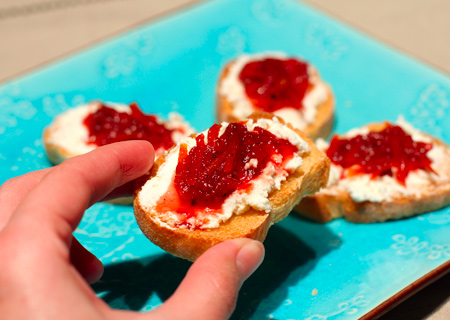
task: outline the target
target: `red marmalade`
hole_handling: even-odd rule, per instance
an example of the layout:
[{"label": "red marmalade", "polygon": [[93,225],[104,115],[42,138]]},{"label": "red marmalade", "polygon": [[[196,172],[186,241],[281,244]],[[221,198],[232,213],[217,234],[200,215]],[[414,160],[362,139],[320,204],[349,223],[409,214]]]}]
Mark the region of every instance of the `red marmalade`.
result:
[{"label": "red marmalade", "polygon": [[239,79],[243,84],[247,95],[254,106],[268,112],[273,112],[280,109],[288,107],[294,108],[300,110],[303,106],[302,101],[307,91],[312,85],[309,81],[308,68],[307,64],[296,59],[280,60],[272,58],[268,58],[263,60],[253,61],[245,65],[239,75]]},{"label": "red marmalade", "polygon": [[278,138],[267,130],[257,127],[253,131],[249,131],[244,123],[230,123],[219,138],[220,125],[215,124],[208,130],[206,143],[204,134],[199,134],[196,138],[196,145],[187,153],[187,145],[181,145],[178,162],[174,179],[174,188],[170,189],[159,203],[159,210],[166,211],[170,210],[185,215],[186,219],[196,216],[196,212],[200,211],[213,213],[219,210],[227,197],[236,190],[244,190],[250,187],[250,181],[260,175],[268,163],[272,162],[276,168],[281,168],[299,149],[287,140]]},{"label": "red marmalade", "polygon": [[377,132],[371,132],[366,135],[359,135],[349,139],[342,139],[335,136],[331,140],[330,145],[327,151],[327,155],[333,163],[341,166],[346,170],[345,175],[350,176],[360,174],[370,174],[373,178],[386,175],[395,177],[400,183],[404,184],[409,172],[419,169],[425,170],[433,172],[431,165],[431,160],[427,157],[427,152],[432,149],[432,144],[421,142],[417,142],[399,126],[393,125],[387,123],[384,130]]},{"label": "red marmalade", "polygon": [[152,143],[155,150],[162,148],[167,149],[171,147],[174,143],[172,139],[172,130],[167,129],[164,125],[160,124],[155,116],[143,114],[136,103],[130,104],[131,113],[123,112],[119,112],[114,109],[103,105],[95,112],[90,114],[85,118],[83,123],[89,130],[89,143],[101,146],[116,142],[130,140],[146,140]]}]

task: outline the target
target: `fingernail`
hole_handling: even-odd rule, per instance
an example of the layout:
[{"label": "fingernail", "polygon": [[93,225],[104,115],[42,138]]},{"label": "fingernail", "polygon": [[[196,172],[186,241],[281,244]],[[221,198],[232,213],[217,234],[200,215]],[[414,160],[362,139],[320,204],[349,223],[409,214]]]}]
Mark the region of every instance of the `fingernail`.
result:
[{"label": "fingernail", "polygon": [[262,262],[264,258],[264,247],[262,243],[258,241],[254,240],[247,240],[244,244],[240,249],[236,257],[236,266],[242,282],[246,280],[259,266]]}]

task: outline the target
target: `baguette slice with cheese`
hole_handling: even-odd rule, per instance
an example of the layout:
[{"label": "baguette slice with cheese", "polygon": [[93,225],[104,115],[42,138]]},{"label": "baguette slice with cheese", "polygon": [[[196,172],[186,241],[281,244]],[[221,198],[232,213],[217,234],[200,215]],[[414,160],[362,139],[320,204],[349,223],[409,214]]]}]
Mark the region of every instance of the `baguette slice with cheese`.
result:
[{"label": "baguette slice with cheese", "polygon": [[[132,107],[124,104],[106,102],[94,101],[89,103],[72,108],[61,114],[44,130],[43,139],[46,152],[48,159],[55,165],[60,163],[69,158],[86,153],[98,148],[98,144],[91,142],[88,128],[83,121],[90,115],[99,114],[98,111],[104,107],[122,114],[133,114]],[[151,127],[150,125],[148,130],[158,130],[154,135],[160,135],[163,127],[171,131],[172,144],[193,133],[194,131],[187,122],[184,122],[181,116],[175,113],[171,113],[167,121],[155,115],[142,115],[136,104],[135,107],[138,115],[131,125],[134,129],[139,130],[138,126],[147,121],[143,117],[148,116],[154,118],[158,125]],[[130,205],[133,201],[133,197],[124,197],[108,201],[117,204]],[[158,157],[167,150],[163,145],[158,148],[154,144],[155,150],[155,156]],[[107,120],[96,121],[104,128],[105,123],[113,123],[112,115],[108,112]],[[137,139],[131,130],[130,137],[124,136],[124,140]],[[122,126],[118,126],[111,134],[124,131]]]},{"label": "baguette slice with cheese", "polygon": [[[405,132],[411,136],[414,142],[430,144],[432,148],[426,154],[431,162],[431,170],[417,169],[409,172],[404,183],[389,175],[374,177],[367,174],[358,174],[354,175],[346,173],[342,166],[336,164],[331,161],[330,176],[327,187],[311,196],[304,198],[296,208],[295,211],[308,218],[320,222],[328,222],[336,218],[343,217],[350,221],[358,223],[371,223],[404,218],[439,209],[449,205],[450,201],[450,148],[442,142],[437,139],[419,131],[401,118],[396,125],[400,126]],[[354,130],[343,137],[353,137],[358,134],[365,136],[370,132],[379,132],[386,128],[387,123],[376,123]],[[329,145],[321,141],[318,145],[320,149],[326,152]],[[402,144],[394,148],[403,148]]]},{"label": "baguette slice with cheese", "polygon": [[[314,141],[318,138],[327,138],[333,129],[335,117],[334,112],[334,99],[333,94],[330,88],[321,78],[317,70],[311,65],[308,66],[309,81],[313,89],[307,91],[303,99],[303,107],[300,111],[289,107],[279,109],[273,112],[273,114],[282,118],[285,122],[290,123],[296,128],[304,132],[308,137]],[[251,62],[267,59],[267,58],[285,60],[290,58],[283,53],[274,52],[276,53],[265,53],[253,55],[243,55],[232,61],[227,64],[222,73],[219,80],[217,92],[217,117],[219,121],[233,122],[244,119],[254,112],[259,112],[264,110],[258,109],[247,95],[239,75],[245,65]]]},{"label": "baguette slice with cheese", "polygon": [[[89,130],[83,122],[88,115],[96,113],[102,106],[112,109],[120,113],[131,113],[130,106],[125,104],[108,102],[93,101],[70,109],[56,117],[54,121],[44,130],[43,139],[46,152],[49,159],[53,164],[58,164],[71,157],[86,153],[99,147],[97,144],[90,141]],[[187,122],[183,121],[182,117],[176,113],[169,114],[169,120],[165,120],[155,115],[149,115],[156,118],[157,123],[172,131],[171,137],[175,144],[181,139],[193,133],[194,131]],[[164,147],[154,151],[157,157],[165,151]]]},{"label": "baguette slice with cheese", "polygon": [[[271,190],[260,198],[257,203],[248,195],[252,192],[259,192],[259,182],[264,181],[275,181],[275,178],[266,176],[267,170],[249,182],[254,184],[243,192],[236,191],[228,195],[224,203],[219,210],[218,220],[208,215],[208,209],[203,209],[195,218],[186,220],[191,224],[179,225],[179,215],[167,211],[159,210],[161,202],[171,204],[171,192],[177,193],[175,188],[170,189],[170,185],[175,178],[175,167],[179,166],[178,162],[179,152],[183,145],[190,145],[187,151],[191,153],[196,143],[192,144],[193,138],[188,142],[187,140],[174,147],[163,156],[158,158],[149,175],[139,180],[136,186],[134,205],[136,219],[142,231],[152,242],[168,252],[180,257],[193,261],[209,248],[221,242],[231,239],[244,237],[264,241],[270,225],[285,218],[302,197],[312,194],[325,185],[328,178],[329,166],[329,160],[303,133],[288,126],[281,120],[270,114],[256,114],[250,117],[252,123],[275,123],[269,130],[287,132],[290,141],[299,141],[303,147],[295,157],[300,159],[301,164],[284,176],[278,187],[272,185]],[[196,224],[204,213],[206,217],[206,225]],[[244,168],[249,168],[256,163],[250,160]],[[225,131],[227,123],[222,123],[221,132]],[[226,212],[233,212],[228,217],[220,216]],[[270,161],[264,170],[270,168]],[[186,172],[176,172],[183,176]],[[205,139],[202,135],[198,139]]]}]

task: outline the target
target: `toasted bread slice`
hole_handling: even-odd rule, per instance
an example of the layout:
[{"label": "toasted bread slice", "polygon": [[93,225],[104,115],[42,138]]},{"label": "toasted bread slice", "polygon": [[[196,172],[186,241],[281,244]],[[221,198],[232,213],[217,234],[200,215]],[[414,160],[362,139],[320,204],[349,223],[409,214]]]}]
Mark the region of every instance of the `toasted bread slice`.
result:
[{"label": "toasted bread slice", "polygon": [[[168,252],[180,257],[193,261],[209,248],[223,241],[236,238],[252,238],[262,242],[265,238],[269,228],[272,224],[285,218],[302,197],[312,194],[325,185],[328,178],[329,168],[329,159],[299,130],[293,129],[289,126],[309,147],[309,151],[301,156],[303,160],[302,164],[282,182],[279,190],[275,189],[269,193],[268,198],[271,208],[268,212],[250,207],[240,214],[234,214],[227,220],[222,222],[216,227],[201,229],[178,228],[170,226],[163,221],[167,219],[164,213],[157,212],[156,206],[143,206],[140,195],[144,185],[156,176],[161,169],[166,160],[165,158],[170,152],[158,159],[151,171],[149,176],[139,180],[136,186],[134,205],[136,219],[142,231],[152,242]],[[260,119],[273,119],[273,114],[255,114],[251,118],[256,121]],[[277,119],[284,125],[283,120]]]},{"label": "toasted bread slice", "polygon": [[[306,121],[301,112],[290,108],[290,112],[286,113],[287,108],[281,109],[274,112],[275,115],[282,118],[285,122],[290,123],[295,127],[305,133],[308,137],[314,141],[318,138],[326,139],[330,134],[334,126],[335,119],[334,110],[335,101],[330,87],[321,80],[318,71],[311,67],[310,74],[321,88],[323,92],[322,96],[315,108],[313,121]],[[235,60],[228,63],[225,67],[219,79],[217,94],[217,117],[219,121],[232,122],[239,121],[253,113],[259,111],[256,107],[252,105],[250,101],[245,95],[243,87],[237,78],[236,74],[237,70],[230,71],[238,61]],[[224,80],[231,76],[236,81],[235,86],[240,85],[242,89],[232,91],[240,92],[238,101],[232,100],[224,91]],[[248,101],[242,104],[236,102],[246,100]],[[272,57],[269,53],[268,57]]]},{"label": "toasted bread slice", "polygon": [[[58,164],[69,158],[86,153],[98,148],[98,145],[88,143],[89,137],[89,133],[87,128],[83,124],[84,119],[90,114],[95,112],[103,105],[114,109],[119,112],[129,112],[130,109],[128,105],[108,102],[109,103],[102,103],[98,101],[94,101],[87,104],[77,106],[68,110],[57,117],[43,132],[43,140],[47,156],[51,163]],[[184,137],[191,134],[195,131],[177,114],[170,114],[168,122],[158,117],[158,122],[170,129],[180,129],[180,132],[172,133],[172,139],[177,142]],[[117,204],[130,205],[133,201],[133,197],[124,197],[108,201]],[[157,150],[156,156],[162,154],[165,150]]]},{"label": "toasted bread slice", "polygon": [[[89,103],[72,108],[61,114],[44,130],[43,139],[46,152],[49,159],[53,164],[58,164],[71,157],[86,153],[99,147],[95,144],[89,143],[89,133],[83,122],[88,115],[97,111],[102,105],[114,109],[119,112],[130,112],[129,105],[107,102],[94,101]],[[194,132],[187,122],[183,121],[181,116],[175,113],[171,113],[167,121],[155,116],[160,124],[169,129],[173,129],[172,138],[175,143]],[[158,155],[162,154],[165,150],[155,150]]]},{"label": "toasted bread slice", "polygon": [[[378,177],[366,180],[367,184],[361,188],[372,188],[374,193],[383,188],[383,181],[390,181],[385,190],[397,190],[387,194],[386,198],[374,200],[361,198],[352,194],[352,190],[358,186],[348,188],[350,181],[353,177],[330,179],[328,186],[315,194],[303,199],[294,210],[307,218],[320,222],[328,222],[336,218],[344,217],[348,221],[359,223],[367,223],[382,222],[388,220],[395,220],[436,210],[450,205],[450,156],[450,148],[439,140],[415,129],[403,120],[399,120],[398,124],[417,141],[421,141],[432,144],[433,148],[427,153],[432,161],[431,166],[435,173],[422,170],[417,170],[410,174],[415,174],[415,178],[407,179],[405,184],[391,185],[395,179]],[[375,123],[366,126],[367,131],[374,132],[383,130],[387,123]],[[341,170],[332,162],[330,176]]]}]

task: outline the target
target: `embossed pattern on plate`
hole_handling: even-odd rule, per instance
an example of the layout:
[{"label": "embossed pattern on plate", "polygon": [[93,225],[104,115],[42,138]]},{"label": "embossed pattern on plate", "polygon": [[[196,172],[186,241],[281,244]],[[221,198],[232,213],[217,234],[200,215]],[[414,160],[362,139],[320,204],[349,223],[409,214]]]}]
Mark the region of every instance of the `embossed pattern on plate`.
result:
[{"label": "embossed pattern on plate", "polygon": [[[217,79],[225,63],[240,53],[279,50],[302,57],[315,65],[325,80],[330,83],[336,96],[337,112],[336,133],[373,121],[394,120],[401,114],[417,127],[449,142],[450,110],[450,80],[444,75],[397,52],[306,6],[292,0],[221,0],[202,4],[185,12],[151,23],[4,85],[0,89],[0,182],[17,175],[50,166],[42,148],[41,135],[44,128],[58,114],[78,104],[97,99],[128,103],[136,100],[144,110],[165,116],[172,110],[180,112],[199,130],[209,127],[215,120],[214,102]],[[265,243],[267,254],[262,266],[243,286],[233,319],[358,319],[416,280],[448,262],[450,258],[450,209],[445,209],[409,219],[372,225],[355,225],[339,219],[325,225],[308,222],[293,215],[272,227]],[[171,256],[151,244],[142,234],[134,220],[132,208],[102,203],[89,208],[75,233],[78,239],[104,262],[106,269],[103,279],[93,286],[98,295],[113,307],[137,310],[152,310],[171,295],[191,264]]]}]

